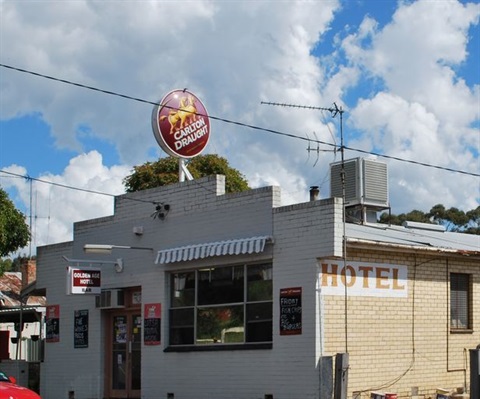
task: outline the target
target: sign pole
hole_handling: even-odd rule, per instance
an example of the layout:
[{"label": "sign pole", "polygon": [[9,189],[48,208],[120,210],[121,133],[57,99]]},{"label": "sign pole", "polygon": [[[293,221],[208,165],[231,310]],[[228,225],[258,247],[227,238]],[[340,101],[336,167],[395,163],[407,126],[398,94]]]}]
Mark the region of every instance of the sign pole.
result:
[{"label": "sign pole", "polygon": [[178,160],[179,164],[179,182],[184,182],[185,180],[185,174],[184,169],[185,163],[183,158],[179,158]]},{"label": "sign pole", "polygon": [[188,181],[194,180],[185,163],[185,161],[183,158],[179,158],[179,180],[180,182],[184,182],[186,177]]}]

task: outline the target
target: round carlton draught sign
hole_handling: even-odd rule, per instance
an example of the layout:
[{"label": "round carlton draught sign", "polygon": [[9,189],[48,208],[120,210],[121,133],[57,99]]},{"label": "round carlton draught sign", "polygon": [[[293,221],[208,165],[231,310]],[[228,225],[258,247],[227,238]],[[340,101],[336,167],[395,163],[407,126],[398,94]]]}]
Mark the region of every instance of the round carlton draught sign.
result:
[{"label": "round carlton draught sign", "polygon": [[167,94],[161,101],[159,105],[155,106],[152,115],[152,125],[154,134],[157,141],[164,151],[172,156],[182,158],[191,158],[200,154],[204,149],[208,142],[210,134],[210,122],[205,108],[201,101],[193,94],[186,90],[174,90]]}]

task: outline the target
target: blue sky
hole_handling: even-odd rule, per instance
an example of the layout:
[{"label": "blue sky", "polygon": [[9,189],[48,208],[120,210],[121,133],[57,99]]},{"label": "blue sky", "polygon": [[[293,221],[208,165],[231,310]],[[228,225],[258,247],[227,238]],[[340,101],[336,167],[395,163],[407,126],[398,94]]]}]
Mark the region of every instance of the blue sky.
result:
[{"label": "blue sky", "polygon": [[[437,203],[469,210],[480,204],[480,25],[480,5],[478,1],[434,0],[403,1],[381,0],[325,0],[296,2],[250,1],[128,1],[120,2],[82,1],[0,1],[0,64],[30,71],[150,101],[157,101],[173,89],[186,87],[200,98],[212,116],[299,136],[295,139],[213,120],[212,133],[206,153],[219,153],[246,176],[251,186],[280,185],[284,204],[308,201],[308,187],[319,184],[322,198],[329,197],[328,165],[340,158],[332,152],[306,152],[306,148],[333,148],[304,140],[317,138],[320,142],[339,143],[339,120],[326,112],[261,105],[261,101],[268,101],[330,108],[334,102],[344,109],[344,137],[347,147],[367,152],[345,151],[348,159],[374,152],[439,167],[430,167],[379,157],[389,167],[389,194],[393,213],[429,209]],[[7,190],[18,208],[34,218],[34,246],[71,240],[72,222],[112,214],[112,196],[69,190],[59,184],[109,194],[124,193],[122,179],[131,172],[133,166],[165,156],[155,141],[150,124],[152,105],[93,91],[6,68],[0,66],[0,171],[0,185]],[[54,182],[57,186],[21,178],[16,175]]]}]

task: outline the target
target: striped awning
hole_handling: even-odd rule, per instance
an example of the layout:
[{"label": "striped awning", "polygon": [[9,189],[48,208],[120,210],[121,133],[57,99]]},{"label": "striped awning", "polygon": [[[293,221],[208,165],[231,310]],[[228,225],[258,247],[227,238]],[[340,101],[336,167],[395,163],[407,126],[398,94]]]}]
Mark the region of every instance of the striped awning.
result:
[{"label": "striped awning", "polygon": [[191,245],[167,249],[158,251],[157,257],[155,263],[158,264],[164,264],[183,261],[188,261],[216,256],[260,253],[264,251],[266,242],[272,242],[272,237],[268,236],[258,236],[249,238],[235,239],[222,241]]}]

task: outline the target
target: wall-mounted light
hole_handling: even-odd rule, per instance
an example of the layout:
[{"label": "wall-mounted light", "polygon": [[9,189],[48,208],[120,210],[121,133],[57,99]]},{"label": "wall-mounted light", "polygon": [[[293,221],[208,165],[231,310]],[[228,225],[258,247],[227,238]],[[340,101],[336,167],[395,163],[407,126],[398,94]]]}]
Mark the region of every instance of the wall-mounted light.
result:
[{"label": "wall-mounted light", "polygon": [[140,250],[148,250],[153,251],[153,248],[146,247],[128,246],[113,245],[105,244],[85,244],[84,247],[84,252],[86,253],[107,254],[111,254],[114,248],[115,249],[119,249]]},{"label": "wall-mounted light", "polygon": [[119,258],[114,261],[102,260],[77,259],[72,259],[65,256],[62,256],[64,260],[68,262],[68,263],[80,265],[78,264],[109,264],[113,265],[116,272],[119,273],[123,272],[124,266],[123,259]]}]

